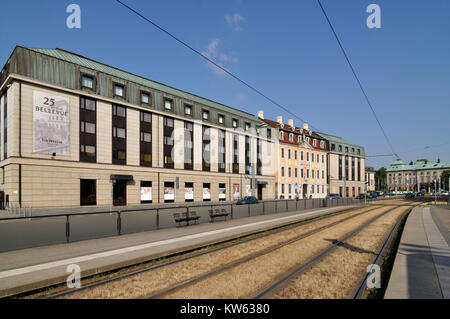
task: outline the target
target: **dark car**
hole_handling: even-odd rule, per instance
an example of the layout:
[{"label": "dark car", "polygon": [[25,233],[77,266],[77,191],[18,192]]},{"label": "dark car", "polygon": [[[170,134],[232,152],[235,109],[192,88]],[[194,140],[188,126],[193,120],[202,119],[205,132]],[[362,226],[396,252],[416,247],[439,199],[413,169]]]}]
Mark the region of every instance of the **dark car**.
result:
[{"label": "dark car", "polygon": [[356,196],[356,199],[364,199],[368,196],[365,194],[358,194],[360,195]]},{"label": "dark car", "polygon": [[330,193],[332,194],[328,194],[326,197],[326,199],[336,199],[340,198],[340,195],[336,193]]},{"label": "dark car", "polygon": [[424,195],[425,194],[421,192],[417,192],[415,196],[418,197],[423,197]]},{"label": "dark car", "polygon": [[414,198],[415,196],[415,194],[411,192],[409,192],[405,194],[404,198]]},{"label": "dark car", "polygon": [[368,196],[369,199],[373,199],[378,197],[377,193],[373,192],[374,193],[370,193]]},{"label": "dark car", "polygon": [[253,204],[254,204],[258,203],[258,199],[254,196],[247,196],[243,198],[245,199],[239,200],[236,204],[236,205]]}]

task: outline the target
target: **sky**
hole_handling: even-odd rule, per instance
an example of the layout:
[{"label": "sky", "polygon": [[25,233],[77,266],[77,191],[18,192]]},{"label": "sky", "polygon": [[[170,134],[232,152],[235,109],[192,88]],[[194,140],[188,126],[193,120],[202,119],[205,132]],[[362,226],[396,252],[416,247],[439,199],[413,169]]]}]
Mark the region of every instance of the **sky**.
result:
[{"label": "sky", "polygon": [[[258,110],[263,110],[265,118],[274,120],[281,114],[285,123],[293,117],[296,126],[304,125],[298,118],[303,119],[317,130],[342,137],[355,144],[364,146],[368,159],[367,164],[376,167],[387,166],[395,160],[395,156],[369,157],[392,153],[324,17],[316,0],[284,0],[274,1],[240,0],[169,0],[163,1],[121,0],[298,116],[294,117],[235,80],[113,0],[44,0],[38,1],[16,0],[2,2],[0,20],[0,66],[5,64],[16,45],[37,48],[61,48],[124,70],[204,97],[256,115]],[[378,117],[397,154],[405,163],[421,158],[450,162],[450,0],[321,0],[324,7],[364,87]],[[68,29],[66,8],[71,4],[78,4],[81,10],[81,28]],[[371,13],[366,11],[368,6],[374,3],[380,7],[381,28],[368,28],[366,22]]]}]

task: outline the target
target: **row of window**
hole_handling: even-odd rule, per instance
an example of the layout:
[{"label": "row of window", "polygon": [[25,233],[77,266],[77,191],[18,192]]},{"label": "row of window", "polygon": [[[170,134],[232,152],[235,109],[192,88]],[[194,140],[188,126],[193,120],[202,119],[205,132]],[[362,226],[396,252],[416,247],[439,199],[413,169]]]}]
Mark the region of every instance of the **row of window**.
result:
[{"label": "row of window", "polygon": [[[91,99],[82,97],[80,100],[80,161],[91,162],[96,162],[96,101]],[[126,165],[126,144],[127,134],[126,107],[114,104],[112,107],[112,164]],[[140,115],[140,164],[143,166],[152,166],[152,113],[141,110]],[[174,149],[174,119],[170,117],[164,117],[163,122],[163,155],[165,168],[174,168],[174,161],[173,157]],[[184,169],[193,170],[193,123],[184,121]],[[202,170],[207,171],[211,171],[211,153],[210,155],[211,128],[207,126],[202,126]],[[219,154],[218,172],[225,172],[225,162],[226,156],[225,152],[226,138],[226,134],[225,130],[219,130]],[[239,150],[238,135],[233,133],[233,165],[232,169],[233,173],[239,173]],[[246,136],[245,151],[245,170],[248,175],[250,172],[250,137]],[[261,174],[262,161],[261,146],[261,141],[257,139],[258,151],[257,173]]]},{"label": "row of window", "polygon": [[[82,74],[81,79],[81,87],[89,89],[94,90],[95,84],[95,77],[91,75]],[[124,85],[117,83],[113,83],[113,96],[116,97],[126,98],[126,90]],[[151,106],[151,93],[141,90],[140,93],[140,102],[142,105]],[[174,100],[166,97],[163,102],[165,111],[173,111],[174,107]],[[193,106],[186,103],[184,106],[184,114],[187,116],[193,116]],[[202,113],[202,119],[207,121],[211,121],[210,111],[203,108]],[[225,124],[225,114],[218,114],[217,123],[221,124]],[[239,128],[239,120],[235,118],[232,118],[232,128]],[[250,130],[251,126],[251,122],[245,122],[244,127],[246,131]]]},{"label": "row of window", "polygon": [[[332,151],[336,151],[336,144],[332,143],[330,146],[330,150]],[[358,147],[358,149],[356,149],[356,153],[357,155],[361,155],[361,151]],[[349,153],[349,147],[347,146],[345,146],[345,153]],[[342,152],[342,145],[338,145],[338,151],[341,152]],[[351,153],[355,154],[355,148],[353,146],[351,149]]]},{"label": "row of window", "polygon": [[355,175],[355,157],[351,157],[351,167],[350,176],[346,175],[347,169],[348,167],[349,169],[349,157],[345,155],[345,167],[343,164],[343,158],[340,154],[339,156],[338,163],[338,168],[339,180],[341,180],[345,177],[346,180],[353,181],[358,180],[356,181],[361,181],[361,159],[357,157],[357,165],[356,169],[357,177]]},{"label": "row of window", "polygon": [[[297,143],[301,144],[304,140],[307,143],[311,142],[310,141],[310,137],[301,135],[297,135],[292,133],[289,133],[288,137],[290,142],[294,142],[294,137],[297,136]],[[313,147],[318,147],[320,144],[320,148],[325,148],[325,141],[321,140],[319,144],[317,143],[319,142],[318,140],[314,138],[313,141]],[[280,131],[280,140],[284,140],[285,133],[284,131]]]},{"label": "row of window", "polygon": [[[319,163],[320,161],[320,155],[318,154],[317,153],[315,158],[314,154],[312,152],[311,155],[311,161],[314,162],[316,158],[316,161]],[[291,149],[287,149],[287,158],[290,159],[291,159]],[[285,149],[283,148],[281,148],[281,157],[284,158],[285,158]],[[303,151],[300,151],[300,160],[304,160],[304,155]],[[293,154],[294,156],[293,157],[296,161],[297,159],[297,150],[294,150]],[[309,152],[305,152],[306,154],[306,160],[309,161],[310,159],[310,154]],[[323,155],[321,155],[321,162],[324,163],[325,161],[325,156]]]},{"label": "row of window", "polygon": [[[80,206],[97,205],[97,181],[94,179],[80,179]],[[218,183],[218,198],[214,199],[211,195],[211,183],[202,183],[202,201],[207,202],[214,200],[225,201],[227,194],[227,185],[224,183]],[[115,205],[122,206],[127,204],[127,185],[126,181],[116,181],[113,185],[113,204]],[[153,203],[152,181],[140,181],[140,204]],[[175,202],[175,182],[164,182],[164,193],[163,198],[165,203]],[[184,198],[185,202],[194,202],[194,182],[184,182]],[[232,197],[236,199],[241,196],[235,188]]]},{"label": "row of window", "polygon": [[[319,170],[305,169],[306,170],[300,169],[301,176],[299,177],[304,178],[304,171],[306,171],[306,178],[309,178],[310,174],[310,170],[311,172],[311,178],[320,178],[320,172]],[[281,176],[284,177],[285,175],[285,167],[281,167]],[[289,167],[287,171],[288,171],[288,177],[292,177],[292,171],[290,167]],[[297,170],[297,168],[294,168],[294,177],[298,177]],[[325,177],[325,174],[323,170],[322,171],[322,179],[326,178]]]},{"label": "row of window", "polygon": [[[325,185],[311,185],[310,190],[311,190],[311,194],[314,194],[316,188],[316,193],[320,193],[324,194],[326,192],[325,189]],[[295,185],[291,184],[287,184],[288,187],[287,192],[288,194],[292,194],[292,190],[295,190]],[[285,194],[285,184],[281,184],[281,194]],[[301,194],[301,188],[302,187],[298,188],[297,193]]]}]

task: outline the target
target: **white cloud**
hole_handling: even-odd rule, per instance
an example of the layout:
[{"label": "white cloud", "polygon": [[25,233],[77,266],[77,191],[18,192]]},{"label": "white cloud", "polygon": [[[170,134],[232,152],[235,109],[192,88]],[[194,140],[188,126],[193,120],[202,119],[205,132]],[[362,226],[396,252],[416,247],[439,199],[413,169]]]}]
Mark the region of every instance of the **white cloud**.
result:
[{"label": "white cloud", "polygon": [[[219,39],[214,39],[207,45],[206,49],[202,53],[202,54],[222,67],[225,68],[225,63],[237,63],[239,59],[232,54],[219,52],[218,48],[221,43]],[[215,74],[219,76],[225,76],[227,73],[210,62],[208,60],[207,65],[211,70]]]},{"label": "white cloud", "polygon": [[225,15],[225,19],[228,25],[234,29],[235,31],[239,31],[243,30],[242,25],[244,21],[245,23],[245,18],[239,14],[237,13],[233,13],[235,14],[227,14]]}]

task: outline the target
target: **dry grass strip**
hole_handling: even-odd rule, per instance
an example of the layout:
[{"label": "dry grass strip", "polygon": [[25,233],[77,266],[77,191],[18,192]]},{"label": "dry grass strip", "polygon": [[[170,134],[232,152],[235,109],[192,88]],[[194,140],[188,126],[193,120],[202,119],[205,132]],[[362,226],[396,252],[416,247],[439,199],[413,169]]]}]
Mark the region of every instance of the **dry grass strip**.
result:
[{"label": "dry grass strip", "polygon": [[104,285],[87,291],[82,291],[62,298],[140,298],[150,294],[167,288],[181,282],[185,281],[249,255],[312,230],[332,223],[345,218],[362,212],[365,208],[361,208],[344,214],[323,219],[320,219],[313,223],[302,225],[287,231],[272,235],[233,247],[222,250],[206,255],[158,269]]},{"label": "dry grass strip", "polygon": [[271,283],[274,279],[279,277],[294,267],[305,262],[310,258],[330,245],[333,240],[342,237],[373,217],[391,207],[380,207],[380,208],[337,225],[294,243],[288,245],[268,254],[254,259],[223,272],[205,279],[195,284],[175,292],[167,297],[172,298],[245,298],[251,297],[259,290]]},{"label": "dry grass strip", "polygon": [[311,269],[298,277],[288,286],[275,296],[275,298],[298,299],[343,299],[348,297],[352,290],[358,283],[367,266],[372,263],[384,242],[387,235],[398,219],[408,208],[398,208],[377,220],[360,233],[351,238],[343,245],[326,257]]}]

